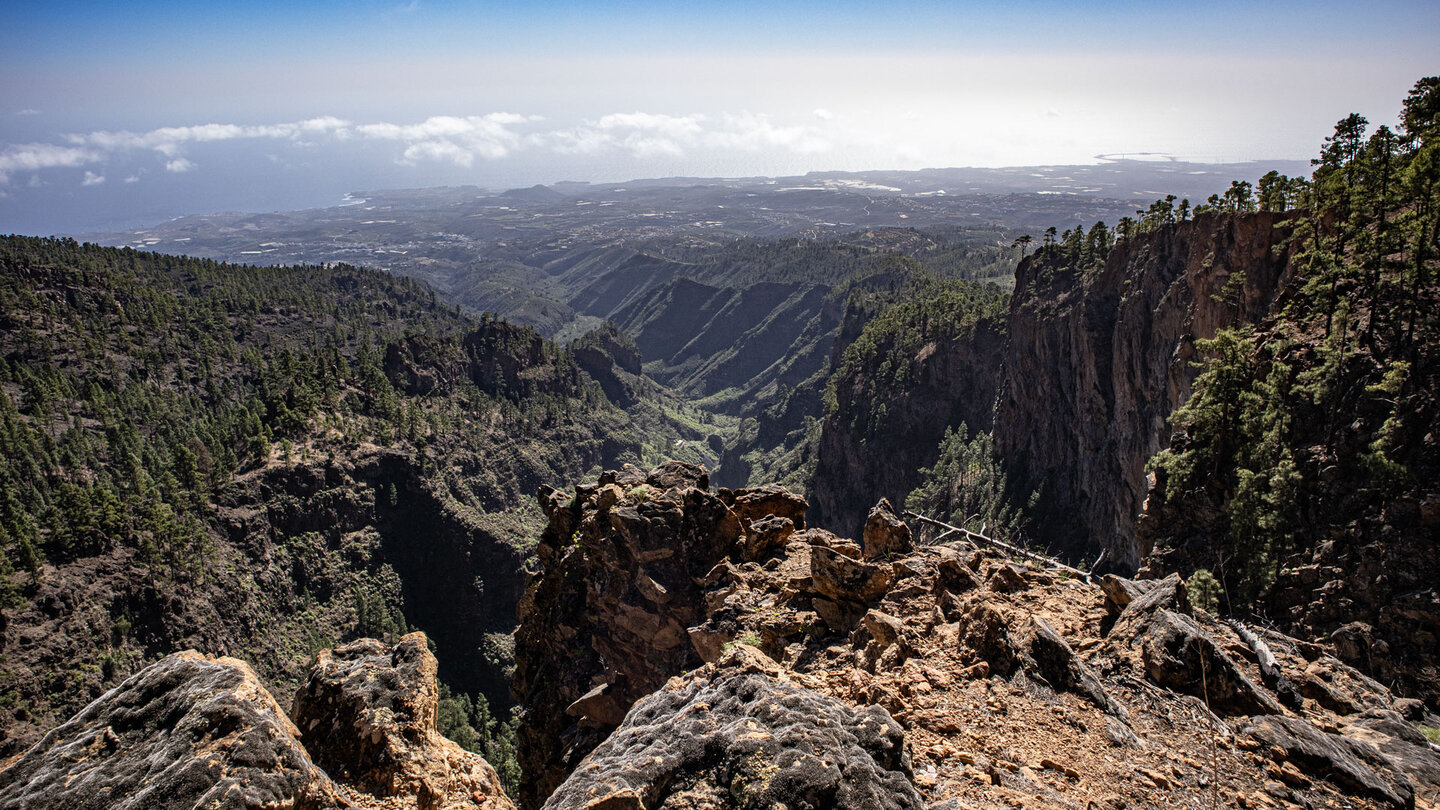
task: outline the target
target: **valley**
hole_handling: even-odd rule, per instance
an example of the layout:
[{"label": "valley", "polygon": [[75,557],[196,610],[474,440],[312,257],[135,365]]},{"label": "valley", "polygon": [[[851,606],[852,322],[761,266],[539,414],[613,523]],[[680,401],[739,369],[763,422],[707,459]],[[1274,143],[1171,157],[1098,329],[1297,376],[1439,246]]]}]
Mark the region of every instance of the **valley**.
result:
[{"label": "valley", "polygon": [[[1311,166],[1119,161],[1080,166],[555,184],[502,191],[465,187],[357,193],[345,206],[299,212],[194,216],[89,241],[4,237],[0,322],[0,806],[21,806],[128,759],[166,731],[153,714],[188,718],[156,759],[212,775],[164,782],[178,795],[223,789],[241,807],[810,808],[1434,807],[1440,799],[1440,543],[1440,163],[1439,84],[1422,79],[1396,132],[1344,119]],[[277,781],[233,774],[251,753]],[[939,537],[917,514],[964,528]],[[1037,554],[1010,558],[995,539]]]}]

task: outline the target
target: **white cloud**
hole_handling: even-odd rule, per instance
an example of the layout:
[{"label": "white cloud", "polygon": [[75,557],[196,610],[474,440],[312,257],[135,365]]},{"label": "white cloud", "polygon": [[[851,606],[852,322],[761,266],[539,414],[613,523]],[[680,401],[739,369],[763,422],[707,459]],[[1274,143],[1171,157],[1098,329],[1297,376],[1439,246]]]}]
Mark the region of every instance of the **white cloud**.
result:
[{"label": "white cloud", "polygon": [[[745,112],[715,117],[697,113],[680,115],[634,111],[611,113],[570,126],[542,126],[543,117],[506,111],[466,116],[433,116],[415,123],[376,122],[356,123],[330,115],[279,124],[253,125],[218,123],[158,128],[142,132],[101,130],[64,136],[63,143],[11,145],[0,153],[0,183],[12,172],[99,163],[123,152],[149,151],[158,155],[167,172],[180,173],[198,168],[186,153],[190,147],[246,139],[279,141],[293,148],[312,148],[359,139],[396,142],[399,164],[448,163],[468,169],[480,162],[500,160],[522,152],[572,155],[627,154],[638,159],[682,157],[693,152],[736,151],[750,153],[772,150],[809,155],[830,150],[833,143],[814,126],[777,123],[768,115]],[[816,109],[812,114],[821,121],[834,120],[830,111]],[[140,174],[131,173],[124,182],[136,182]]]},{"label": "white cloud", "polygon": [[124,178],[123,182],[129,184],[138,182],[140,178],[139,172],[128,176]]},{"label": "white cloud", "polygon": [[704,116],[698,115],[676,116],[639,112],[610,114],[602,117],[594,125],[600,129],[608,131],[619,130],[636,130],[660,133],[669,137],[688,137],[701,133]]},{"label": "white cloud", "polygon": [[93,172],[86,170],[82,180],[82,186],[93,186],[103,184],[106,180],[105,175],[98,175]]},{"label": "white cloud", "polygon": [[15,116],[33,116],[42,114],[40,110],[32,108],[27,108],[16,111]]},{"label": "white cloud", "polygon": [[816,108],[812,113],[814,117],[820,120],[827,121],[834,120],[836,114],[825,108]]},{"label": "white cloud", "polygon": [[65,137],[71,144],[87,145],[110,151],[133,149],[152,149],[168,157],[176,155],[183,146],[189,143],[202,143],[244,139],[295,139],[302,135],[319,135],[340,130],[350,126],[350,122],[329,115],[301,121],[271,125],[243,125],[214,123],[201,125],[159,128],[141,133],[126,131],[96,131],[86,134],[73,134]]},{"label": "white cloud", "polygon": [[746,112],[738,115],[724,115],[724,127],[708,134],[707,142],[712,147],[739,149],[753,152],[768,149],[783,149],[804,154],[828,151],[831,144],[809,128],[801,126],[776,126],[767,115],[754,114]]},{"label": "white cloud", "polygon": [[75,167],[98,161],[102,158],[96,151],[80,147],[33,143],[9,145],[0,150],[0,183],[7,182],[9,174],[18,171],[37,171],[50,168]]},{"label": "white cloud", "polygon": [[418,124],[402,125],[391,123],[366,124],[353,127],[354,133],[367,138],[400,141],[407,145],[399,162],[411,164],[424,160],[447,161],[463,167],[471,167],[476,158],[496,159],[503,158],[522,145],[524,138],[512,127],[540,119],[513,113],[500,112],[481,116],[433,116]]}]

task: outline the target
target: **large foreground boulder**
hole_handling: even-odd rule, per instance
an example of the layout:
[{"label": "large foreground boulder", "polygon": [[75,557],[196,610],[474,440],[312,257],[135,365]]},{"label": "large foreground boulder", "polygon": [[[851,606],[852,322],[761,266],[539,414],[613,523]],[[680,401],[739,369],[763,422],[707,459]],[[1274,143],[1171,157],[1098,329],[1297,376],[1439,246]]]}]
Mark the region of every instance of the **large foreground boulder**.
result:
[{"label": "large foreground boulder", "polygon": [[142,670],[61,725],[0,772],[0,808],[32,810],[199,810],[329,810],[340,808],[410,810],[514,810],[493,768],[482,758],[459,748],[436,732],[436,663],[423,634],[414,632],[392,648],[369,638],[320,654],[294,704],[293,723],[245,663],[231,658],[211,658],[192,651],[174,653]]},{"label": "large foreground boulder", "polygon": [[911,766],[902,729],[882,707],[851,708],[837,700],[789,682],[757,652],[738,646],[723,661],[676,680],[636,704],[618,729],[582,762],[577,770],[545,803],[546,810],[642,810],[646,808],[729,810],[782,807],[845,810],[899,810],[924,806],[910,777]]},{"label": "large foreground boulder", "polygon": [[0,775],[0,807],[66,810],[166,810],[170,808],[290,808],[304,810],[343,806],[332,782],[314,763],[298,741],[295,727],[245,663],[231,658],[211,658],[189,651],[172,654],[139,672],[45,736]]}]

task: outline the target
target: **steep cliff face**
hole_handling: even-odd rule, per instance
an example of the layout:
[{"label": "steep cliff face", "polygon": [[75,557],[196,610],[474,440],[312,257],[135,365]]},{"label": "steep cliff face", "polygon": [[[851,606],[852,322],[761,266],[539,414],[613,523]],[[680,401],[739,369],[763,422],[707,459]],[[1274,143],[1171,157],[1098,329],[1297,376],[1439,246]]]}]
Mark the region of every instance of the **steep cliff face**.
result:
[{"label": "steep cliff face", "polygon": [[1142,559],[1133,531],[1146,494],[1145,463],[1169,442],[1168,416],[1187,399],[1196,374],[1194,341],[1212,337],[1219,328],[1258,322],[1270,312],[1287,276],[1291,248],[1286,214],[1259,213],[1247,215],[1205,215],[1120,242],[1099,269],[1084,275],[1045,255],[1032,256],[1020,266],[1007,324],[1008,340],[994,426],[997,453],[1010,464],[1016,484],[1041,491],[1042,510],[1031,532],[1052,545],[1091,555],[1104,548],[1109,565],[1134,570]]},{"label": "steep cliff face", "polygon": [[882,496],[900,505],[920,481],[920,468],[934,463],[945,429],[965,423],[972,431],[990,430],[1004,351],[1003,299],[999,292],[952,281],[936,289],[923,286],[877,314],[860,301],[852,302],[836,343],[836,372],[831,376],[813,480],[807,492],[812,504],[812,521],[843,534],[859,534],[869,505]]},{"label": "steep cliff face", "polygon": [[[1003,327],[986,319],[964,334],[927,342],[912,357],[912,382],[902,388],[894,388],[860,370],[853,374],[836,376],[833,383],[840,406],[821,432],[812,498],[814,520],[839,532],[857,535],[870,503],[879,495],[901,504],[920,481],[920,469],[933,463],[946,428],[965,424],[975,431],[990,429],[1004,346]],[[836,429],[841,421],[859,417],[860,410],[883,407],[885,411],[867,431]]]}]

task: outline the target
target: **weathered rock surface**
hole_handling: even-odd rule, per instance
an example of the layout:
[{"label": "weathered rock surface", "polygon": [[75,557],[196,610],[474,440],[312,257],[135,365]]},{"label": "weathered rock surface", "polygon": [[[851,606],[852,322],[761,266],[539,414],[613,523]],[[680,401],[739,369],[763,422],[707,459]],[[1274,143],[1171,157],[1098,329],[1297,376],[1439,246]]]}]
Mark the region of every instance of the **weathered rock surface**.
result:
[{"label": "weathered rock surface", "polygon": [[411,633],[392,648],[374,639],[365,639],[319,653],[308,678],[295,695],[292,717],[305,747],[332,777],[373,796],[412,799],[419,810],[478,807],[493,810],[514,807],[505,796],[494,768],[481,757],[464,750],[439,734],[436,727],[438,702],[437,665],[422,633]]},{"label": "weathered rock surface", "polygon": [[[1118,597],[1132,599],[1124,607],[1110,632],[1111,637],[1139,649],[1146,674],[1155,683],[1205,700],[1217,711],[1232,714],[1284,714],[1275,697],[1240,670],[1232,657],[1222,650],[1211,632],[1196,620],[1183,581],[1173,574],[1162,580],[1133,583],[1117,578],[1101,581],[1108,607],[1113,610]],[[1225,626],[1211,622],[1217,632]]]},{"label": "weathered rock surface", "polygon": [[912,783],[903,730],[881,706],[855,708],[782,678],[777,666],[751,663],[738,649],[723,660],[672,682],[635,704],[620,727],[584,761],[544,806],[556,810],[575,808],[650,808],[719,810],[772,807],[898,810],[925,806]]},{"label": "weathered rock surface", "polygon": [[721,628],[697,635],[689,629],[703,622],[707,605],[720,609],[728,593],[707,593],[731,558],[758,557],[777,551],[804,522],[805,500],[776,486],[710,493],[704,468],[671,462],[647,473],[632,469],[603,473],[599,488],[579,487],[573,500],[544,487],[539,499],[550,520],[536,553],[544,568],[533,578],[521,603],[513,693],[525,706],[519,742],[521,765],[527,777],[521,804],[533,808],[551,793],[581,758],[608,736],[633,704],[683,670],[696,668],[736,637]]},{"label": "weathered rock surface", "polygon": [[862,538],[865,560],[883,559],[891,555],[908,554],[913,550],[911,530],[896,512],[888,499],[883,498],[870,511],[866,521]]},{"label": "weathered rock surface", "polygon": [[1371,744],[1342,736],[1323,732],[1302,719],[1280,716],[1261,716],[1254,719],[1243,731],[1259,741],[1283,751],[1284,758],[1295,763],[1308,774],[1333,781],[1362,795],[1381,800],[1396,808],[1414,807],[1415,801],[1413,786],[1404,775],[1395,771],[1391,763]]},{"label": "weathered rock surface", "polygon": [[0,773],[0,807],[66,810],[147,810],[167,808],[327,808],[343,806],[339,792],[298,741],[295,727],[245,663],[230,658],[211,658],[189,651],[172,654],[139,672],[52,731]]},{"label": "weathered rock surface", "polygon": [[1187,398],[1196,375],[1194,342],[1236,323],[1253,323],[1268,314],[1289,262],[1284,214],[1257,214],[1243,217],[1210,215],[1121,241],[1098,271],[1081,274],[1036,254],[1019,266],[1007,327],[1008,339],[993,428],[998,456],[1016,461],[1016,482],[1026,489],[1043,488],[1050,519],[1036,523],[1043,542],[1108,549],[1112,562],[1133,571],[1140,565],[1143,551],[1135,541],[1134,526],[1147,492],[1144,464],[1169,440],[1168,417]]},{"label": "weathered rock surface", "polygon": [[[700,707],[718,707],[737,667],[747,675],[735,683],[787,684],[859,709],[882,707],[902,730],[912,758],[909,780],[928,807],[1162,807],[1195,795],[1228,807],[1312,806],[1389,807],[1410,783],[1419,807],[1436,753],[1399,728],[1393,695],[1330,657],[1329,647],[1260,630],[1284,679],[1303,686],[1306,672],[1320,661],[1330,690],[1371,714],[1340,715],[1311,697],[1292,713],[1263,681],[1256,655],[1237,630],[1192,607],[1179,576],[1100,587],[959,542],[892,554],[883,564],[864,560],[861,547],[818,529],[796,530],[752,561],[735,510],[710,510],[705,492],[674,489],[666,496],[684,514],[647,539],[681,550],[705,548],[717,556],[687,565],[687,579],[657,574],[635,555],[591,570],[590,592],[535,589],[530,618],[595,614],[598,595],[627,587],[652,616],[685,617],[686,653],[667,660],[625,635],[636,615],[620,611],[607,614],[613,628],[553,623],[554,640],[537,639],[545,657],[531,657],[523,631],[520,657],[532,674],[526,722],[552,730],[554,760],[528,759],[556,779],[550,807],[711,808],[737,807],[734,776],[746,787],[765,783],[746,777],[766,761],[788,773],[762,746],[778,733],[756,720],[756,764],[725,764],[728,719],[713,718],[713,735]],[[1391,792],[1380,792],[1344,772],[1305,766],[1279,746],[1235,733],[1252,713],[1306,723],[1366,765]],[[573,564],[625,540],[628,522],[586,522],[630,508],[628,493],[603,498],[605,488],[580,487],[576,504],[549,492],[553,524],[576,536],[574,548],[550,557]],[[628,693],[617,672],[657,677],[667,666],[664,711],[684,712],[684,720],[666,722],[658,710],[639,723],[636,713],[652,699]],[[662,603],[643,596],[641,570],[671,595]],[[798,718],[784,732],[808,740],[818,732]],[[695,546],[722,525],[733,543]],[[605,659],[584,651],[621,649],[630,657]],[[583,766],[575,740],[594,740]],[[693,726],[707,748],[682,741]],[[1424,720],[1423,706],[1400,704]],[[548,793],[530,793],[537,808]],[[750,520],[752,532],[770,518]],[[552,593],[575,601],[548,601]]]},{"label": "weathered rock surface", "polygon": [[434,810],[508,810],[512,808],[491,765],[436,733],[436,664],[423,635],[415,632],[393,648],[369,639],[320,653],[307,685],[296,697],[293,723],[245,663],[229,658],[210,658],[191,651],[173,654],[142,670],[58,727],[0,772],[0,808],[79,810],[107,808],[239,808]]}]

